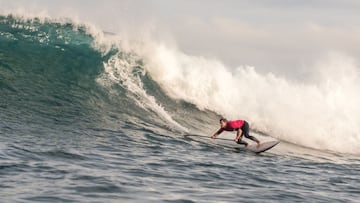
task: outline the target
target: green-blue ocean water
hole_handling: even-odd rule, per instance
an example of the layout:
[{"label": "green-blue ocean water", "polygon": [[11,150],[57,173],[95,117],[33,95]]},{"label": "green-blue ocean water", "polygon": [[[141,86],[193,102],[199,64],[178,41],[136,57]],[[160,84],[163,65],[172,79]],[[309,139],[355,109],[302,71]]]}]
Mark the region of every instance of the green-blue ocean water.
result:
[{"label": "green-blue ocean water", "polygon": [[[360,160],[357,155],[338,154],[307,149],[284,142],[272,150],[259,155],[229,146],[218,145],[209,139],[193,139],[187,134],[202,134],[218,127],[218,115],[210,111],[200,110],[193,104],[173,99],[166,95],[159,84],[143,69],[144,62],[130,53],[114,47],[104,51],[94,47],[94,38],[85,27],[68,23],[35,19],[21,19],[10,16],[0,16],[0,202],[360,202]],[[132,69],[124,79],[107,85],[101,82],[106,74],[105,65],[119,65],[111,62],[114,57],[130,63],[123,69]],[[142,95],[126,82],[131,79],[139,82],[147,96]],[[154,107],[152,97],[158,105]]]}]

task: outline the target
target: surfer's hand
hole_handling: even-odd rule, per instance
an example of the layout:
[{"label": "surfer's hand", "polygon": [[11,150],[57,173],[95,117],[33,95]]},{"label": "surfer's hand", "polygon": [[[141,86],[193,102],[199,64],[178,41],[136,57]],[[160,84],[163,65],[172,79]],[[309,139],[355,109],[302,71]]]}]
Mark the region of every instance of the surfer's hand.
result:
[{"label": "surfer's hand", "polygon": [[214,139],[217,137],[214,135],[212,135],[211,138]]},{"label": "surfer's hand", "polygon": [[236,138],[234,140],[237,144],[239,139]]}]

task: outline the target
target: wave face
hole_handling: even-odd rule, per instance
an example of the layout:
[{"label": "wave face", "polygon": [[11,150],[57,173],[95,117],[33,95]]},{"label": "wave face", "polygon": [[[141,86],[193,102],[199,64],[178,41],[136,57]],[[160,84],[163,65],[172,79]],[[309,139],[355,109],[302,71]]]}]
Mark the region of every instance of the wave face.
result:
[{"label": "wave face", "polygon": [[111,39],[115,35],[94,31],[90,26],[77,24],[67,20],[56,20],[7,16],[1,16],[0,21],[0,89],[2,97],[0,98],[1,120],[19,125],[41,124],[44,128],[61,128],[65,126],[75,128],[87,126],[105,126],[109,128],[124,123],[129,123],[157,131],[182,133],[192,129],[201,128],[203,125],[194,125],[186,119],[194,112],[199,113],[192,116],[192,120],[202,115],[206,116],[209,112],[199,111],[195,106],[185,102],[176,101],[167,96],[145,70],[142,59],[132,51],[125,52],[114,41],[109,42],[105,39]]},{"label": "wave face", "polygon": [[0,119],[8,125],[38,125],[44,128],[63,128],[81,128],[101,126],[105,127],[129,124],[166,135],[170,133],[174,135],[191,132],[210,134],[217,128],[218,114],[226,116],[230,119],[244,118],[250,121],[252,127],[281,140],[316,149],[358,154],[360,138],[360,106],[360,81],[359,72],[353,60],[339,55],[331,55],[327,61],[316,65],[316,74],[311,83],[294,82],[271,74],[264,75],[257,73],[253,67],[239,67],[232,70],[216,60],[187,55],[165,44],[149,40],[142,42],[127,40],[116,34],[106,34],[90,25],[75,24],[70,20],[56,20],[7,16],[0,16],[0,104],[1,112]]},{"label": "wave face", "polygon": [[4,121],[10,118],[21,121],[47,122],[52,121],[68,124],[78,119],[73,115],[87,115],[91,110],[84,103],[97,97],[95,79],[102,69],[102,62],[103,58],[99,52],[91,48],[92,37],[86,34],[82,27],[75,28],[71,23],[55,23],[43,21],[39,19],[21,19],[10,16],[4,17],[0,18],[0,25],[1,29],[0,40],[1,45],[0,50],[0,71],[1,80],[0,84],[2,97],[1,98],[1,107],[3,111]]}]

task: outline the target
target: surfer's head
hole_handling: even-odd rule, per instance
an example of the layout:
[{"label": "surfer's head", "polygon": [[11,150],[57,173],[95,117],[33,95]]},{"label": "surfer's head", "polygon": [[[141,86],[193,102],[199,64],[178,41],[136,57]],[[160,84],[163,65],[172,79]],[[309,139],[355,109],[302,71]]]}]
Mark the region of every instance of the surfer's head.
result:
[{"label": "surfer's head", "polygon": [[220,124],[222,128],[226,126],[227,120],[228,119],[222,118],[220,120]]}]

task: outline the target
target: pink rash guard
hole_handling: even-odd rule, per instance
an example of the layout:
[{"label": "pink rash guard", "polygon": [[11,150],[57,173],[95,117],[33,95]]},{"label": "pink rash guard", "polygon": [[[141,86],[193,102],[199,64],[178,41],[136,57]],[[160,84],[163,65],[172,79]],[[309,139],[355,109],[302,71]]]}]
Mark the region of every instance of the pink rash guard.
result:
[{"label": "pink rash guard", "polygon": [[225,127],[223,128],[222,129],[226,131],[233,131],[238,129],[242,127],[244,123],[244,120],[236,120],[234,121],[228,121]]}]

